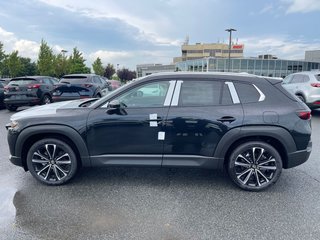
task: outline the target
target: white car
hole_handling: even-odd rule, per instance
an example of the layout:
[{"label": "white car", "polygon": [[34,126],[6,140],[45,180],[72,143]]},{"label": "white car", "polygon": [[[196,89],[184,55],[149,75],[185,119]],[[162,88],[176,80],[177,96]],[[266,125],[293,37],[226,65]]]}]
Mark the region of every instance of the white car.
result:
[{"label": "white car", "polygon": [[320,108],[320,71],[307,71],[305,72],[301,72],[288,75],[283,81],[283,87],[287,90],[295,95],[301,100],[307,104],[311,109]]}]

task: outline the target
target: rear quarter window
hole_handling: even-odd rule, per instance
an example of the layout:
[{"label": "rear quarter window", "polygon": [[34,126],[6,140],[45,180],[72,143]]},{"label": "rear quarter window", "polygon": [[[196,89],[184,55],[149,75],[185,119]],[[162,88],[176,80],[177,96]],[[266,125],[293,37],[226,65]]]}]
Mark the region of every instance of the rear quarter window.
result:
[{"label": "rear quarter window", "polygon": [[319,82],[320,80],[320,74],[316,74],[315,77]]},{"label": "rear quarter window", "polygon": [[260,97],[260,95],[256,88],[251,84],[241,83],[240,83],[235,82],[234,84],[236,88],[237,93],[241,103],[251,103],[258,102]]}]

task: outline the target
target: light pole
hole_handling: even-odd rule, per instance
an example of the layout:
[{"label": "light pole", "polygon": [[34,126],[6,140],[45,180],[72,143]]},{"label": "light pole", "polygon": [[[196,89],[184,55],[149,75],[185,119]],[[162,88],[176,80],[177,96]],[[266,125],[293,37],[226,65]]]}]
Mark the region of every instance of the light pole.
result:
[{"label": "light pole", "polygon": [[230,72],[231,56],[231,43],[232,35],[232,31],[237,31],[236,29],[230,28],[225,30],[225,31],[229,32],[229,46],[228,61],[228,72]]}]

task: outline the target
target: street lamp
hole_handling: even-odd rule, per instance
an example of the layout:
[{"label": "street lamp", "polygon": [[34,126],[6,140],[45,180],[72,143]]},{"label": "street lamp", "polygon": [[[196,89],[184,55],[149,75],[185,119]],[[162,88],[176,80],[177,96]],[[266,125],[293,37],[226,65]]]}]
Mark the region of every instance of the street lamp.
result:
[{"label": "street lamp", "polygon": [[237,31],[236,29],[230,28],[225,30],[225,31],[229,32],[229,46],[228,61],[228,72],[230,72],[230,68],[231,58],[230,54],[231,56],[231,43],[232,35],[232,31]]},{"label": "street lamp", "polygon": [[65,53],[67,53],[69,51],[62,49],[61,52],[63,56],[64,57],[65,57]]}]

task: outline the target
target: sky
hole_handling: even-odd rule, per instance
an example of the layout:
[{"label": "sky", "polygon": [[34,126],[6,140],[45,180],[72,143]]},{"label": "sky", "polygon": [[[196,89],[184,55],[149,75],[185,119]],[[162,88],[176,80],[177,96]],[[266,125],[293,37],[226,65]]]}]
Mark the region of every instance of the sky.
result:
[{"label": "sky", "polygon": [[45,40],[56,54],[63,49],[71,53],[73,48],[77,47],[83,54],[89,67],[96,58],[100,57],[104,65],[110,63],[135,70],[137,64],[155,63],[170,64],[173,57],[181,56],[181,45],[189,35],[189,44],[222,42],[228,43],[228,33],[224,30],[231,27],[237,30],[233,35],[233,41],[245,45],[244,56],[249,57],[255,57],[260,54],[272,54],[284,59],[304,59],[304,51],[320,49],[320,0],[183,0],[53,0],[0,0],[0,40],[3,44],[7,53],[18,50],[20,56],[29,57],[33,60],[37,59],[41,39]]}]

